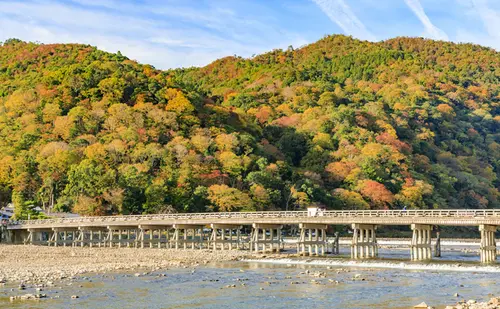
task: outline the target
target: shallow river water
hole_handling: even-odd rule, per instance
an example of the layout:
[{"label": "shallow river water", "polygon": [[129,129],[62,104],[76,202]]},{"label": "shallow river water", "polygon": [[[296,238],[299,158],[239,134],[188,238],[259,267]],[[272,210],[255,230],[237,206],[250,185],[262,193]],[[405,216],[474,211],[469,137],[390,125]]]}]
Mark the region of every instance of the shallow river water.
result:
[{"label": "shallow river water", "polygon": [[[40,301],[9,302],[9,296],[35,292],[33,288],[18,292],[17,286],[0,286],[0,308],[120,308],[262,308],[411,308],[422,301],[441,309],[462,299],[488,300],[490,296],[500,296],[500,268],[479,266],[477,254],[457,251],[443,251],[443,258],[430,263],[410,263],[408,250],[394,249],[381,249],[379,254],[385,258],[371,263],[390,268],[350,267],[347,258],[318,258],[283,260],[278,263],[244,262],[215,263],[193,268],[165,270],[143,274],[144,270],[137,276],[133,273],[93,274],[73,280],[64,281],[42,291],[49,297]],[[419,266],[421,270],[400,269],[405,266]],[[326,277],[313,277],[315,272],[323,272]],[[71,299],[71,295],[78,295],[79,299]],[[340,253],[347,254],[347,248]]]}]

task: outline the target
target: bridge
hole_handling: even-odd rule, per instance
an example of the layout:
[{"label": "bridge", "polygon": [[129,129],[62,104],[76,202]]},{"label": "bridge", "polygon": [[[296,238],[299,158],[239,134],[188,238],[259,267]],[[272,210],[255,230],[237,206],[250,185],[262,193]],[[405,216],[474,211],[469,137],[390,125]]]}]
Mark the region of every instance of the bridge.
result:
[{"label": "bridge", "polygon": [[[413,232],[410,248],[411,260],[427,260],[432,258],[432,233],[436,231],[435,257],[440,255],[440,238],[436,226],[478,226],[481,235],[480,256],[483,263],[495,262],[497,255],[495,233],[500,223],[500,210],[441,209],[443,210],[380,210],[290,211],[199,213],[140,215],[66,218],[9,222],[7,228],[7,242],[55,246],[69,246],[150,247],[184,249],[209,249],[218,250],[247,248],[256,252],[278,252],[283,246],[282,229],[284,225],[297,226],[300,230],[297,242],[297,253],[304,255],[325,255],[329,248],[327,233],[328,227],[334,225],[349,225],[352,229],[351,258],[356,259],[373,258],[378,255],[376,232],[377,226],[404,225],[410,226]],[[336,234],[331,252],[338,253],[338,234]],[[242,234],[243,227],[252,232],[245,238]]]}]

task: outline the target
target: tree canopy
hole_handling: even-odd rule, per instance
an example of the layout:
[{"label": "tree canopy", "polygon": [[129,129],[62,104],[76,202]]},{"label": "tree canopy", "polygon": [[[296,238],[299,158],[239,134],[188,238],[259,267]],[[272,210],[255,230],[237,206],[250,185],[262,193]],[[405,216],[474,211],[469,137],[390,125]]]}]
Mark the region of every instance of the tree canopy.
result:
[{"label": "tree canopy", "polygon": [[333,35],[299,49],[277,50],[251,58],[225,57],[205,67],[163,71],[132,61],[120,54],[107,53],[90,46],[74,44],[38,44],[12,39],[0,45],[0,205],[14,201],[19,219],[33,213],[30,204],[61,211],[73,211],[86,215],[131,214],[165,212],[280,210],[304,208],[312,203],[321,203],[332,209],[453,208],[500,208],[500,53],[480,46],[402,37],[376,43],[361,41],[343,35]]}]

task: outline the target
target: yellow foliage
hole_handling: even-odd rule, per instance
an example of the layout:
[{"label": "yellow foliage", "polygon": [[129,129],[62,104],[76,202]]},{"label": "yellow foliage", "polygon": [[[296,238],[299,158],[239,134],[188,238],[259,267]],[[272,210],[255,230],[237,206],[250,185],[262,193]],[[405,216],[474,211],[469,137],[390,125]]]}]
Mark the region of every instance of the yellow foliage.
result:
[{"label": "yellow foliage", "polygon": [[167,98],[168,102],[165,109],[168,111],[174,112],[179,115],[182,114],[188,114],[194,112],[194,107],[181,91],[176,89],[170,88],[166,92],[165,97]]},{"label": "yellow foliage", "polygon": [[54,122],[57,117],[61,115],[61,110],[58,104],[46,104],[42,112],[42,118],[45,123],[50,123]]},{"label": "yellow foliage", "polygon": [[313,141],[313,143],[325,149],[331,149],[333,148],[333,144],[329,134],[320,132],[319,132],[314,136]]},{"label": "yellow foliage", "polygon": [[200,132],[195,135],[191,137],[191,144],[201,153],[205,153],[213,142],[213,139],[209,136]]},{"label": "yellow foliage", "polygon": [[95,144],[90,145],[85,148],[84,153],[85,154],[87,158],[92,159],[98,161],[104,161],[106,157],[107,153],[105,148],[104,145],[103,145],[99,143],[95,143]]},{"label": "yellow foliage", "polygon": [[236,136],[232,134],[223,134],[225,133],[218,135],[215,139],[216,144],[218,149],[221,151],[233,151],[238,145],[238,140]]},{"label": "yellow foliage", "polygon": [[224,151],[218,155],[218,159],[222,165],[223,171],[228,173],[232,175],[236,175],[240,174],[241,171],[244,170],[243,163],[242,159],[232,152],[230,151]]},{"label": "yellow foliage", "polygon": [[55,119],[54,124],[54,128],[53,133],[57,136],[61,137],[62,139],[66,140],[70,138],[70,130],[73,125],[73,120],[69,118],[71,117],[65,116],[59,116]]},{"label": "yellow foliage", "polygon": [[247,193],[242,192],[236,188],[232,188],[226,185],[213,185],[208,188],[208,198],[218,209],[218,211],[227,212],[242,210],[253,210],[253,203],[251,199]]}]

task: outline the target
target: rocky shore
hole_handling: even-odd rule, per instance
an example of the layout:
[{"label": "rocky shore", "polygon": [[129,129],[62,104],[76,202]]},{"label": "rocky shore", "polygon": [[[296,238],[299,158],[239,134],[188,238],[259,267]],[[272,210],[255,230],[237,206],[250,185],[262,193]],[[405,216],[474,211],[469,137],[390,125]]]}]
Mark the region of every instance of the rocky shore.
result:
[{"label": "rocky shore", "polygon": [[87,273],[101,273],[142,269],[152,271],[172,267],[189,267],[212,262],[220,262],[238,260],[248,256],[249,252],[239,251],[225,251],[191,250],[149,249],[122,248],[118,250],[114,248],[47,247],[39,246],[5,245],[0,245],[0,284],[10,283],[29,284],[45,284],[73,277]]},{"label": "rocky shore", "polygon": [[457,305],[448,306],[444,309],[500,309],[500,297],[493,297],[495,298],[491,298],[488,302],[478,302],[475,300],[467,300],[469,301],[464,300],[456,304]]}]

